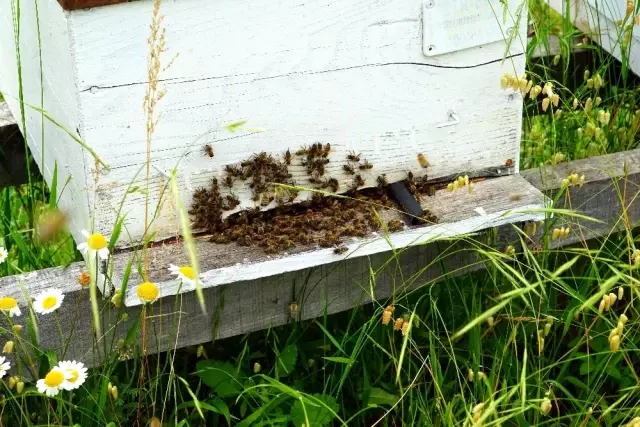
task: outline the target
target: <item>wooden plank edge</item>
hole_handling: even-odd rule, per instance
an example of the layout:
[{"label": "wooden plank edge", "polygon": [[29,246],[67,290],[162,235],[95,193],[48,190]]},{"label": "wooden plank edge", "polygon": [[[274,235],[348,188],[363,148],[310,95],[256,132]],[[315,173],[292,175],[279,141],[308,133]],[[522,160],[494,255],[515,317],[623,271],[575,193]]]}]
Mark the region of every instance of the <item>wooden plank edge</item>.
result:
[{"label": "wooden plank edge", "polygon": [[[147,349],[154,352],[206,342],[214,338],[223,338],[284,324],[295,319],[306,319],[345,310],[410,289],[435,283],[447,275],[456,276],[484,267],[475,254],[475,246],[464,242],[436,242],[399,251],[397,260],[385,253],[343,261],[299,272],[290,272],[259,280],[237,282],[232,286],[219,286],[207,289],[204,293],[208,313],[201,313],[194,293],[183,294],[170,301],[160,300],[151,307],[154,317],[150,324],[154,332],[147,343]],[[640,214],[640,203],[633,202],[640,192],[640,151],[636,150],[522,172],[533,185],[551,195],[559,189],[562,178],[574,171],[585,174],[585,185],[581,188],[570,188],[571,206],[587,213],[591,210],[602,223],[589,237],[606,236],[619,224],[618,188],[625,187],[629,201],[626,211],[632,225],[637,224]],[[34,295],[42,290],[56,286],[66,293],[64,315],[59,316],[64,330],[75,335],[65,356],[80,359],[91,365],[99,365],[103,356],[93,334],[88,291],[75,283],[84,267],[84,263],[76,263],[65,269],[60,267],[39,271],[36,276],[23,281],[27,295]],[[113,333],[122,338],[141,311],[141,306],[116,310],[106,301],[103,313],[103,322],[111,327],[109,336],[101,339],[111,339]],[[39,317],[42,348],[58,348],[67,337],[57,338],[58,325],[53,315]],[[14,296],[25,306],[16,276],[0,278],[0,295]],[[499,241],[492,243],[498,249],[518,239],[513,225],[505,225],[497,229]],[[571,244],[581,240],[577,231],[572,237],[559,241],[558,245]],[[294,301],[299,311],[292,312],[288,307]],[[568,203],[561,201],[558,207],[565,207]],[[372,275],[376,276],[376,283],[370,283]],[[175,327],[176,316],[180,321]]]},{"label": "wooden plank edge", "polygon": [[[221,268],[214,265],[201,266],[202,289],[241,281],[256,280],[269,276],[316,267],[347,258],[369,256],[379,253],[387,253],[410,246],[424,244],[476,232],[514,222],[537,221],[545,219],[541,209],[545,203],[544,196],[519,176],[512,175],[478,182],[474,191],[477,197],[470,199],[462,217],[456,212],[460,207],[455,205],[441,217],[442,223],[426,226],[413,227],[392,234],[375,233],[372,237],[347,241],[342,244],[349,249],[345,255],[336,255],[331,248],[314,248],[309,251],[288,255],[273,257],[264,255],[253,261],[239,263]],[[166,274],[159,280],[154,278],[154,283],[158,284],[162,297],[193,291],[193,287],[184,286]],[[434,204],[446,205],[454,200],[459,203],[459,198],[466,196],[467,190],[461,190],[461,194],[453,194],[441,189],[435,196]],[[129,307],[142,304],[137,296],[135,287],[129,287],[124,303]],[[523,199],[511,202],[504,193],[509,191],[519,191]],[[167,263],[180,264],[181,256],[170,258]],[[503,209],[494,209],[496,200],[505,205]],[[167,258],[161,253],[157,253],[160,258]],[[257,246],[253,251],[262,252]]]}]

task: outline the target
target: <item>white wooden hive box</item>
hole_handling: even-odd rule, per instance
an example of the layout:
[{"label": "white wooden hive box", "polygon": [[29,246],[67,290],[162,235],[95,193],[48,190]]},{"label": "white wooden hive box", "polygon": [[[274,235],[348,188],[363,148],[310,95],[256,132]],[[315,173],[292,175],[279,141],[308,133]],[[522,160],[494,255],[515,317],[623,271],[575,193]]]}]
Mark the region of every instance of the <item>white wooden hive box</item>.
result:
[{"label": "white wooden hive box", "polygon": [[[146,197],[155,220],[151,231],[156,241],[179,235],[179,220],[166,188],[166,173],[177,167],[182,200],[189,207],[194,189],[209,185],[212,177],[222,179],[225,165],[238,164],[255,153],[266,152],[275,156],[319,142],[332,145],[326,176],[337,178],[343,192],[353,178],[341,172],[347,155],[352,150],[375,166],[362,172],[367,186],[376,186],[376,177],[385,174],[389,182],[403,179],[409,170],[419,176],[425,172],[416,159],[419,152],[429,158],[428,177],[435,179],[468,171],[497,170],[510,175],[518,172],[522,108],[521,93],[500,89],[500,77],[506,73],[520,75],[524,72],[526,35],[526,5],[509,0],[506,10],[499,0],[468,0],[453,2],[433,0],[384,0],[357,2],[284,0],[279,2],[186,0],[162,2],[167,49],[164,65],[175,59],[160,79],[167,93],[158,106],[160,117],[151,146],[151,177],[147,194],[146,169],[145,114],[142,105],[147,85],[148,35],[154,1],[147,0],[83,9],[78,6],[121,2],[117,0],[61,0],[67,11],[55,0],[38,1],[41,35],[38,43],[34,2],[21,2],[20,52],[25,103],[42,107],[69,131],[87,143],[110,168],[97,171],[95,159],[61,128],[44,119],[38,110],[26,107],[26,132],[32,152],[48,182],[57,163],[59,183],[71,179],[60,196],[60,206],[71,214],[71,230],[77,241],[91,223],[95,231],[110,235],[119,216],[126,216],[118,247],[138,246],[143,239]],[[493,192],[453,204],[461,227],[440,225],[441,232],[430,231],[429,238],[473,231],[501,223],[540,218],[540,214],[520,211],[541,206],[543,199],[516,176],[504,183],[487,185],[487,192],[524,191],[528,196],[519,204],[504,199],[502,209]],[[0,86],[15,116],[20,116],[15,43],[10,0],[0,0]],[[233,189],[244,209],[256,206],[248,187],[239,183]],[[304,168],[295,158],[289,170],[298,186],[310,186]],[[225,130],[225,124],[247,119],[246,127],[233,134]],[[258,267],[246,277],[215,279],[210,285],[266,274]],[[388,250],[388,245],[371,245],[368,253]],[[216,154],[212,159],[202,151],[207,142]],[[485,208],[492,220],[474,220]],[[329,262],[330,257],[317,255],[313,265]],[[398,245],[409,245],[413,239],[399,236]],[[508,159],[513,159],[513,167],[503,170]]]}]

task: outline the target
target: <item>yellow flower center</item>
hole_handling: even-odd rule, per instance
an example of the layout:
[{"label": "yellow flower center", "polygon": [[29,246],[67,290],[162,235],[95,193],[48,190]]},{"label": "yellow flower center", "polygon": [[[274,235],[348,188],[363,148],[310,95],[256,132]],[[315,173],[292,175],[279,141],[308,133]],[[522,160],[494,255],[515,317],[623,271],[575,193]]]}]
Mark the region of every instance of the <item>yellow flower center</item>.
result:
[{"label": "yellow flower center", "polygon": [[67,381],[71,383],[75,383],[77,380],[79,376],[79,374],[77,370],[73,369],[67,369],[67,372],[70,373],[71,377]]},{"label": "yellow flower center", "polygon": [[159,290],[155,284],[150,282],[144,282],[138,286],[136,291],[137,295],[142,301],[147,302],[153,302],[158,298],[159,294]]},{"label": "yellow flower center", "polygon": [[107,245],[107,241],[105,237],[105,236],[99,233],[95,233],[91,235],[90,235],[87,241],[89,248],[95,250],[99,250],[105,248]]},{"label": "yellow flower center", "polygon": [[17,302],[14,298],[10,297],[3,297],[1,298],[0,299],[0,310],[9,310],[16,307],[17,306]]},{"label": "yellow flower center", "polygon": [[181,266],[179,269],[180,273],[183,275],[187,278],[193,280],[195,279],[195,273],[192,267],[188,266]]},{"label": "yellow flower center", "polygon": [[64,379],[64,375],[59,371],[50,371],[46,376],[44,380],[44,383],[49,387],[57,387],[61,385],[63,383]]},{"label": "yellow flower center", "polygon": [[44,309],[49,309],[53,308],[56,304],[57,302],[57,298],[54,296],[47,296],[43,301],[42,305]]}]

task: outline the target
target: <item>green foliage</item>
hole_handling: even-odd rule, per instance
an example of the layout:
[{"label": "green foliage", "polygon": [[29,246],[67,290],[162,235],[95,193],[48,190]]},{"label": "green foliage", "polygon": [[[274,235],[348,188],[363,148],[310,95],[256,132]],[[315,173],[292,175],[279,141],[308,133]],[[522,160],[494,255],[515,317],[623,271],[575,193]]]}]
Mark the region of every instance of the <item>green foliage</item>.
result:
[{"label": "green foliage", "polygon": [[[26,386],[22,392],[5,376],[0,423],[4,425],[126,426],[131,425],[197,426],[206,425],[253,426],[538,425],[619,426],[639,417],[640,309],[638,302],[639,267],[632,259],[640,239],[631,229],[576,247],[553,249],[548,238],[554,223],[572,224],[577,213],[556,210],[546,223],[544,246],[530,250],[523,236],[523,249],[508,257],[493,237],[468,239],[487,270],[456,277],[444,267],[446,257],[461,254],[446,247],[424,267],[442,267],[441,276],[425,281],[424,276],[405,277],[389,300],[370,303],[343,313],[204,344],[202,348],[186,348],[153,355],[152,345],[174,335],[175,331],[158,330],[155,319],[169,315],[184,323],[180,298],[170,307],[147,306],[131,318],[105,300],[95,307],[107,333],[118,329],[120,341],[107,334],[98,338],[84,361],[97,364],[81,388],[46,399],[27,378],[43,378],[64,356],[54,349],[68,344],[74,331],[60,329],[60,337],[37,337],[37,317],[25,306],[26,333],[21,334],[9,327],[13,318],[0,330],[5,340],[15,340],[15,353],[7,354]],[[542,87],[550,82],[559,104],[543,106],[540,98],[526,97],[521,164],[528,168],[638,147],[640,122],[640,92],[628,71],[628,61],[618,65],[591,43],[581,46],[592,54],[587,63],[578,64],[568,46],[581,36],[562,15],[552,12],[541,0],[529,2],[535,36],[529,46],[527,80]],[[45,244],[34,238],[39,216],[56,205],[67,184],[58,180],[56,167],[50,190],[40,180],[23,187],[0,189],[1,245],[9,250],[9,259],[0,266],[0,274],[8,275],[72,262],[79,258],[69,234],[61,233]],[[395,274],[396,254],[382,267],[371,265],[371,276],[361,279],[364,298],[387,273]],[[546,43],[549,33],[560,37],[562,49],[557,58],[532,59],[535,48]],[[125,293],[132,270],[144,275],[144,266],[132,260],[116,287]],[[620,286],[625,296],[600,313],[598,304],[608,292],[617,292]],[[620,347],[614,350],[610,338],[625,314],[629,319],[620,331]],[[109,249],[127,229],[122,215],[113,230]],[[243,119],[225,126],[229,132],[250,131]],[[381,321],[386,306],[396,309],[388,325]],[[397,331],[391,326],[397,318],[411,326]],[[216,337],[220,310],[215,310],[212,336]],[[128,193],[146,194],[140,187],[131,187]],[[224,307],[224,293],[217,306]]]}]

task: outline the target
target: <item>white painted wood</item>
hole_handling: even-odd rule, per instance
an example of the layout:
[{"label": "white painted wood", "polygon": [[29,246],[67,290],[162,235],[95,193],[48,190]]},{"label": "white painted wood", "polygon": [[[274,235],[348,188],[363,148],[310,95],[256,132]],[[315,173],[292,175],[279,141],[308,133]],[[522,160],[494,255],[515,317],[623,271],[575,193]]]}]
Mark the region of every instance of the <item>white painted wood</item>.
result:
[{"label": "white painted wood", "polygon": [[[165,60],[179,54],[162,79],[168,91],[160,106],[162,117],[152,145],[152,162],[164,172],[180,164],[181,195],[188,206],[193,190],[220,175],[225,165],[242,161],[252,153],[263,151],[281,155],[284,151],[319,141],[331,143],[333,150],[328,175],[340,179],[342,192],[350,180],[340,172],[347,152],[355,149],[375,167],[365,175],[368,185],[375,185],[375,178],[385,172],[391,180],[399,179],[409,170],[420,171],[415,155],[422,151],[434,166],[427,172],[434,177],[504,164],[506,158],[518,159],[521,112],[520,96],[500,90],[498,80],[504,72],[523,72],[526,19],[522,21],[508,52],[504,40],[429,59],[422,54],[421,0],[339,2],[288,0],[275,4],[251,5],[231,0],[217,2],[186,0],[163,3],[169,51]],[[136,244],[143,233],[145,193],[126,194],[131,186],[145,187],[144,174],[139,173],[146,157],[144,139],[144,113],[140,105],[145,91],[148,26],[153,2],[139,1],[102,8],[74,11],[69,14],[78,80],[81,132],[113,169],[99,178],[96,228],[109,235],[124,196],[127,216],[120,246]],[[156,240],[172,236],[180,230],[171,205],[164,203],[154,229]],[[226,122],[249,119],[249,126],[263,128],[265,132],[231,134],[220,130]],[[163,175],[154,169],[149,191],[150,205],[155,208],[164,189]],[[247,188],[236,187],[232,190],[241,197],[241,207],[254,206]],[[298,185],[309,186],[298,160],[291,169]],[[217,152],[213,160],[200,151],[207,141]],[[453,111],[460,121],[454,126],[440,126],[448,122]],[[85,174],[94,175],[90,164]],[[513,26],[514,13],[507,14]]]},{"label": "white painted wood", "polygon": [[[516,29],[517,23],[507,17],[509,11],[507,2],[496,0],[462,0],[454,1],[432,0],[424,0],[423,5],[423,53],[428,57],[450,53],[501,41],[513,34]],[[525,1],[521,4],[526,6]]]},{"label": "white painted wood", "polygon": [[[203,270],[201,276],[203,289],[222,285],[272,276],[278,274],[305,269],[330,263],[347,258],[354,258],[392,251],[476,232],[489,228],[516,222],[543,220],[545,215],[541,210],[545,202],[544,196],[534,187],[518,175],[479,181],[473,193],[469,194],[466,190],[450,193],[445,190],[439,191],[435,196],[423,199],[423,206],[429,208],[439,216],[441,222],[435,225],[407,228],[403,231],[386,235],[382,233],[361,239],[354,238],[342,244],[349,249],[344,255],[336,255],[331,248],[327,249],[311,247],[304,251],[291,254],[285,253],[279,256],[266,256],[256,249],[249,248],[252,254],[238,262],[239,255],[233,254],[245,248],[238,248],[235,244],[223,245],[214,245],[223,255],[215,261],[217,267]],[[157,282],[163,296],[194,291],[195,287],[182,285],[176,280]],[[128,287],[124,303],[128,306],[141,305],[136,293],[136,286],[132,285]],[[509,201],[508,190],[518,189],[521,200]],[[387,215],[394,215],[394,212],[382,211],[383,218]]]},{"label": "white painted wood", "polygon": [[[640,35],[637,30],[638,26],[633,26],[633,14],[626,18],[626,0],[549,0],[549,5],[565,17],[568,13],[573,24],[620,61],[627,57],[629,67],[636,75],[640,75]],[[626,26],[631,25],[633,30],[629,45],[625,48],[621,45],[624,38],[623,28],[616,25],[617,21],[622,21]]]},{"label": "white painted wood", "polygon": [[[364,174],[368,186],[375,185],[375,178],[385,172],[391,181],[402,178],[408,170],[423,174],[415,155],[425,153],[431,164],[427,171],[432,178],[503,165],[506,159],[518,160],[522,103],[519,94],[501,90],[498,81],[505,72],[520,74],[523,70],[527,19],[518,19],[519,2],[508,2],[505,27],[520,23],[510,44],[502,40],[430,58],[423,55],[422,0],[359,0],[345,3],[333,0],[288,0],[250,4],[233,0],[184,0],[163,2],[168,49],[165,64],[178,53],[172,66],[161,76],[168,93],[160,105],[161,118],[154,137],[151,156],[154,164],[148,195],[151,214],[158,214],[153,224],[154,240],[178,235],[178,223],[162,172],[179,165],[180,197],[189,206],[193,190],[220,175],[225,165],[242,161],[254,152],[267,151],[277,155],[316,142],[331,143],[333,148],[327,176],[338,178],[343,192],[351,179],[340,172],[347,152],[354,149],[375,166]],[[92,219],[95,229],[110,236],[118,214],[127,216],[118,247],[138,245],[144,231],[145,180],[143,170],[146,154],[142,101],[147,78],[147,41],[153,1],[144,0],[105,7],[63,12],[55,0],[38,1],[43,34],[44,106],[54,118],[78,133],[112,169],[107,173],[97,175],[94,160],[62,131],[46,121],[43,170],[49,182],[56,161],[60,171],[59,181],[72,177],[61,204],[71,212],[71,227],[76,239]],[[40,85],[34,2],[21,2],[23,64],[26,102],[39,105]],[[12,112],[17,113],[16,68],[9,0],[0,0],[1,66],[0,89],[6,92]],[[41,158],[40,113],[29,111],[26,132],[36,159]],[[229,133],[221,130],[226,122],[247,119],[250,126],[265,131]],[[310,186],[297,159],[291,169],[298,185]],[[253,206],[247,188],[233,187],[245,207]],[[472,40],[481,40],[482,26],[471,26],[463,31]],[[205,142],[213,144],[216,158],[207,157],[200,150]]]},{"label": "white painted wood", "polygon": [[[51,183],[56,163],[58,167],[59,192],[69,177],[69,185],[58,195],[60,208],[70,213],[70,227],[75,238],[79,238],[81,228],[87,228],[89,223],[88,208],[91,198],[91,180],[87,180],[85,169],[88,157],[78,144],[61,129],[45,119],[43,124],[41,113],[27,106],[32,105],[44,109],[54,118],[72,131],[80,126],[81,116],[78,107],[74,68],[69,40],[67,18],[56,0],[41,0],[37,2],[40,19],[42,65],[44,78],[41,88],[40,56],[35,5],[35,1],[0,0],[0,89],[16,121],[22,129],[32,154],[47,182]],[[20,112],[17,57],[11,3],[20,4],[20,52],[25,108],[26,134],[24,129]]]}]

